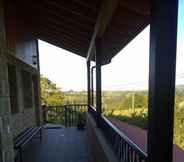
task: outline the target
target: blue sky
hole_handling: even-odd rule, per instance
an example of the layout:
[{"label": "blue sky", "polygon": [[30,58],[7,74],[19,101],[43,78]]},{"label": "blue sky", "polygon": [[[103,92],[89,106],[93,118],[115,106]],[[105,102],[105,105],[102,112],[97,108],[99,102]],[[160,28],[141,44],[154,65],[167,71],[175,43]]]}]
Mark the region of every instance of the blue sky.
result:
[{"label": "blue sky", "polygon": [[[111,63],[102,67],[102,90],[122,90],[143,89],[147,89],[148,77],[149,55],[149,26],[141,33],[131,42],[117,55],[113,58]],[[86,89],[86,62],[85,58],[80,57],[65,50],[61,49],[42,41],[39,41],[40,60],[41,70],[41,74],[46,76],[54,82],[60,87],[64,90],[82,90]],[[178,21],[178,32],[177,55],[177,69],[176,84],[184,84],[184,0],[180,0]]]}]

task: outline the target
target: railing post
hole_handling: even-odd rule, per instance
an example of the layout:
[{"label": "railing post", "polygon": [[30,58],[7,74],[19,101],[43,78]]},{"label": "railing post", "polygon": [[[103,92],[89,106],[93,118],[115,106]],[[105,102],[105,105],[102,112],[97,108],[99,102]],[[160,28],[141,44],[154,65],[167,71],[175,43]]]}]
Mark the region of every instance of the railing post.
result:
[{"label": "railing post", "polygon": [[177,0],[151,0],[151,13],[150,36],[150,54],[149,77],[149,108],[148,112],[149,116],[148,133],[148,162],[172,162],[173,148],[173,127],[174,107],[175,85],[175,79],[176,57],[176,46],[177,28],[177,24],[178,4]]},{"label": "railing post", "polygon": [[97,119],[97,126],[100,127],[101,111],[102,113],[101,106],[102,108],[101,93],[101,55],[102,55],[101,51],[102,53],[101,48],[101,39],[96,39],[95,45],[96,49],[96,103]]},{"label": "railing post", "polygon": [[64,108],[65,114],[65,126],[66,128],[68,124],[67,121],[68,123],[67,118],[67,106],[65,104]]},{"label": "railing post", "polygon": [[87,61],[87,87],[88,101],[88,111],[89,113],[89,109],[91,102],[91,98],[90,85],[90,61]]}]

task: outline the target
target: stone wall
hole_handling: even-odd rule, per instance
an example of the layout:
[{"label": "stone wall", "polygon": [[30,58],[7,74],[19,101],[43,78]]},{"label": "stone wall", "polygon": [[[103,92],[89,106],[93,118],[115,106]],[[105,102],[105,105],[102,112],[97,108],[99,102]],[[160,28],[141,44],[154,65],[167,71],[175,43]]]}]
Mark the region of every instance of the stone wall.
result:
[{"label": "stone wall", "polygon": [[[37,70],[25,63],[11,55],[8,54],[7,57],[7,63],[15,66],[17,75],[17,90],[18,108],[18,113],[15,113],[11,115],[12,125],[12,133],[14,138],[27,128],[31,127],[36,125],[36,113],[35,109],[39,109],[41,107],[35,107],[34,100],[34,89],[32,93],[33,94],[32,98],[33,102],[33,107],[26,108],[24,105],[23,96],[23,86],[22,82],[23,82],[21,73],[22,71],[23,70],[29,72],[31,76],[38,76],[39,78],[39,71]],[[32,86],[33,88],[33,85]]]},{"label": "stone wall", "polygon": [[12,126],[12,131],[13,137],[16,137],[18,135],[27,128],[35,126],[36,124],[35,114],[34,109],[27,109],[29,110],[25,110],[24,113],[21,113],[15,114],[11,116]]},{"label": "stone wall", "polygon": [[[15,26],[18,24],[9,25],[7,24],[8,20],[3,11],[4,7],[2,1],[4,0],[0,0],[0,162],[14,162],[14,158],[13,139],[15,137],[24,130],[29,127],[36,125],[36,115],[35,112],[40,112],[42,110],[35,111],[34,98],[33,101],[33,106],[29,108],[25,108],[23,100],[22,85],[21,71],[24,70],[29,72],[33,75],[37,75],[39,77],[39,73],[38,64],[33,66],[32,61],[32,56],[38,54],[37,46],[36,44],[37,40],[31,37],[30,34],[24,34],[29,31],[23,29],[18,27],[20,26]],[[8,69],[8,64],[12,64],[16,66],[17,84],[18,113],[12,114],[11,109],[10,96],[9,92]],[[15,19],[14,20],[10,19],[13,23],[14,21],[20,22]],[[14,29],[18,29],[22,29],[18,31],[14,31]],[[39,105],[36,109],[41,109]],[[21,31],[24,33],[21,35]],[[37,115],[37,116],[41,116],[41,114]],[[6,30],[5,27],[5,22],[6,24]]]},{"label": "stone wall", "polygon": [[0,147],[0,152],[1,156],[0,157],[3,162],[13,162],[14,160],[14,156],[13,143],[12,138],[13,140],[11,129],[12,131],[11,119],[10,106],[10,102],[8,84],[7,66],[6,61],[6,48],[5,33],[4,16],[3,9],[2,0],[0,0],[0,136],[1,140]]}]

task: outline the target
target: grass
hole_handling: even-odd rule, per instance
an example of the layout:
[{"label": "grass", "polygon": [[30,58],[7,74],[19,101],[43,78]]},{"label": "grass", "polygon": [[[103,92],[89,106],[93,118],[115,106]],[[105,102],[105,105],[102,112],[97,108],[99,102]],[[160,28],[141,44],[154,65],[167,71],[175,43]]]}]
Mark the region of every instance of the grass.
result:
[{"label": "grass", "polygon": [[[114,118],[127,123],[138,127],[143,129],[147,129],[148,127],[148,118],[147,109],[139,108],[138,108],[134,110],[130,109],[122,110],[111,110],[105,111],[104,115],[108,117]],[[183,117],[179,117],[176,111],[175,113],[174,130],[174,144],[178,145],[180,148],[184,149],[184,121]],[[179,113],[181,114],[180,116],[183,116],[183,114]]]},{"label": "grass", "polygon": [[132,109],[122,110],[120,110],[106,111],[105,114],[106,116],[118,119],[118,120],[123,121],[130,124],[134,125],[143,129],[147,129],[148,125],[148,120],[147,109],[139,108],[133,110]]}]

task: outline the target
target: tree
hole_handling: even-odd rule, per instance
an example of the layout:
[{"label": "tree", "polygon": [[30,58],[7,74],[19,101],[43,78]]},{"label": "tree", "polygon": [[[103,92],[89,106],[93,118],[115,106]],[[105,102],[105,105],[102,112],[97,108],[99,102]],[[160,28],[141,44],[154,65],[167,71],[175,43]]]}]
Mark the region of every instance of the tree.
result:
[{"label": "tree", "polygon": [[55,83],[51,82],[48,78],[41,75],[41,96],[42,104],[47,105],[62,105],[64,101],[64,94],[61,90],[61,89],[57,87]]}]

